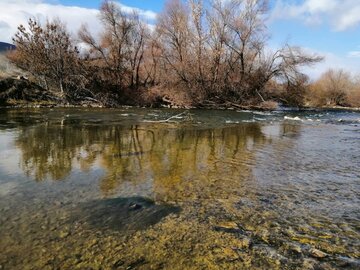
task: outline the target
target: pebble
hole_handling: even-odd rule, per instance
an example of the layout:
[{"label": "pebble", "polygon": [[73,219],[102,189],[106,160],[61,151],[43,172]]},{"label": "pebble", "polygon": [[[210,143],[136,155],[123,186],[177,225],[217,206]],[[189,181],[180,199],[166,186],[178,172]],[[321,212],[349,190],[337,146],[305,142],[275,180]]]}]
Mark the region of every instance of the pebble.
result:
[{"label": "pebble", "polygon": [[59,237],[62,238],[64,238],[70,235],[71,234],[67,231],[62,231],[59,233]]},{"label": "pebble", "polygon": [[116,268],[120,267],[124,265],[124,261],[120,260],[119,260],[115,262],[113,266],[115,268]]},{"label": "pebble", "polygon": [[319,270],[335,270],[334,266],[333,268],[329,263],[325,263],[318,265],[317,268]]},{"label": "pebble", "polygon": [[295,253],[300,254],[302,253],[302,250],[300,246],[295,244],[290,244],[289,246],[289,250]]},{"label": "pebble", "polygon": [[132,210],[138,210],[142,208],[142,205],[135,203],[131,204],[130,203],[129,209]]},{"label": "pebble", "polygon": [[229,221],[231,222],[225,222],[219,223],[216,227],[227,229],[233,229],[235,230],[240,228],[238,227],[237,223],[233,222]]},{"label": "pebble", "polygon": [[247,237],[245,237],[241,239],[241,248],[246,248],[246,249],[250,247],[252,243],[251,239]]},{"label": "pebble", "polygon": [[311,256],[315,258],[324,258],[328,255],[327,254],[317,249],[313,248],[309,250]]},{"label": "pebble", "polygon": [[315,262],[313,259],[304,259],[302,267],[302,269],[307,270],[314,269],[314,268],[316,264],[316,260]]},{"label": "pebble", "polygon": [[55,201],[54,204],[56,206],[60,206],[64,204],[60,201]]}]

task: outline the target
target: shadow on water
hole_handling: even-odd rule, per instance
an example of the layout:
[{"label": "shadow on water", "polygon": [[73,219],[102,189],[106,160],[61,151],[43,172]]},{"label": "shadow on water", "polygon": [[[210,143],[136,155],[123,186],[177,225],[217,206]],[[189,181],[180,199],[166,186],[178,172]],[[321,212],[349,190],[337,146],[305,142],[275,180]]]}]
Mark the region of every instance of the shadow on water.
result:
[{"label": "shadow on water", "polygon": [[76,221],[81,220],[87,223],[89,226],[102,229],[107,229],[126,232],[144,230],[151,226],[156,224],[162,220],[162,219],[171,214],[177,214],[181,211],[180,207],[164,204],[156,204],[150,199],[142,197],[129,197],[127,198],[116,198],[101,200],[97,200],[81,204],[73,214],[73,220]]}]

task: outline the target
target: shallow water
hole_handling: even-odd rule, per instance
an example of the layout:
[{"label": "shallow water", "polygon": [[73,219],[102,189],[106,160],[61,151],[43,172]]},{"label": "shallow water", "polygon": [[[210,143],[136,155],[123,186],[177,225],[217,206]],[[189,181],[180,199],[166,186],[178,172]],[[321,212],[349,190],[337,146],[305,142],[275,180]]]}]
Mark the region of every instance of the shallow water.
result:
[{"label": "shallow water", "polygon": [[360,269],[360,112],[302,111],[255,112],[247,111],[192,111],[163,122],[182,111],[138,109],[64,109],[0,110],[0,269]]}]

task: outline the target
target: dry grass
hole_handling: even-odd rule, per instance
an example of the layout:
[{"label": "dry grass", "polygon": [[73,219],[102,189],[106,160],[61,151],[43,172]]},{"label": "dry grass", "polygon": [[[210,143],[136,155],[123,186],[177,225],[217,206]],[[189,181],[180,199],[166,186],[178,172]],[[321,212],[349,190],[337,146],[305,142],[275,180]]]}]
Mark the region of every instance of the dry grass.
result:
[{"label": "dry grass", "polygon": [[326,72],[315,82],[311,85],[306,97],[307,103],[311,106],[319,107],[338,106],[343,106],[360,107],[360,81],[351,76],[351,74],[343,70],[331,70],[331,69]]},{"label": "dry grass", "polygon": [[353,88],[353,89],[349,91],[348,96],[348,102],[351,107],[355,107],[360,108],[360,84]]},{"label": "dry grass", "polygon": [[268,110],[276,110],[278,108],[279,104],[277,102],[270,100],[269,101],[265,101],[260,104],[259,106],[261,109]]},{"label": "dry grass", "polygon": [[24,71],[22,71],[19,69],[8,60],[5,54],[1,54],[0,52],[0,79],[2,79],[10,77],[15,77],[24,74]]}]

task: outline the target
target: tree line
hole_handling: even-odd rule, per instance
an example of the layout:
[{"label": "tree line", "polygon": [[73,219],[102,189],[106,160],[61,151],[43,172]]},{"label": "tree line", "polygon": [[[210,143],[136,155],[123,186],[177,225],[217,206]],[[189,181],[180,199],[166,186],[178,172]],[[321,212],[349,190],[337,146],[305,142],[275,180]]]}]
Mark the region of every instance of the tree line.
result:
[{"label": "tree line", "polygon": [[269,9],[268,0],[231,0],[227,1],[215,0],[187,0],[168,0],[159,14],[154,27],[149,27],[136,12],[130,14],[126,12],[115,2],[105,1],[101,4],[99,18],[103,29],[100,35],[94,36],[84,24],[81,28],[76,38],[72,37],[64,24],[58,19],[41,24],[36,19],[30,19],[27,27],[20,25],[13,39],[17,49],[9,57],[18,66],[32,74],[39,84],[50,91],[57,91],[69,100],[86,97],[99,101],[108,106],[123,104],[155,105],[163,102],[167,102],[183,106],[196,106],[227,103],[245,105],[261,104],[270,99],[276,99],[290,105],[304,105],[308,85],[308,77],[300,71],[302,67],[316,63],[322,60],[320,56],[308,54],[298,47],[286,44],[273,52],[267,45],[269,37],[266,20]]}]

